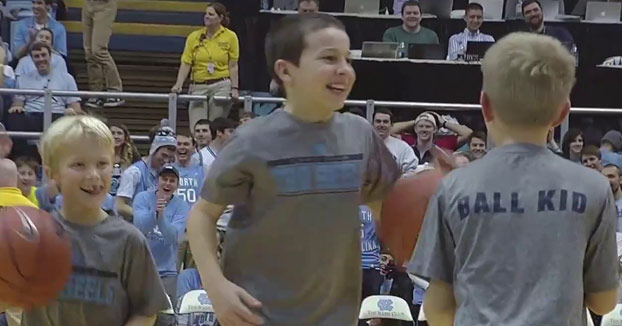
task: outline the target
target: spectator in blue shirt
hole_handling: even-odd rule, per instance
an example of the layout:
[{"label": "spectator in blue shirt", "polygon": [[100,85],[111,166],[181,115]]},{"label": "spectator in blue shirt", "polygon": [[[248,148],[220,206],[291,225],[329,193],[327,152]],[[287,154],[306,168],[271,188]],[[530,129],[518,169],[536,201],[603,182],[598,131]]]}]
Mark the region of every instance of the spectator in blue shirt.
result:
[{"label": "spectator in blue shirt", "polygon": [[34,43],[36,32],[44,28],[47,28],[53,31],[54,39],[54,49],[66,58],[67,54],[67,45],[66,30],[64,26],[53,18],[49,16],[52,4],[52,0],[33,0],[33,16],[20,20],[16,27],[17,31],[11,45],[14,56],[18,59],[28,54],[31,44]]},{"label": "spectator in blue shirt", "polygon": [[[36,67],[35,71],[17,77],[16,89],[24,89],[64,91],[77,91],[77,86],[73,77],[67,73],[53,69],[51,65],[51,57],[52,51],[49,45],[38,42],[32,45],[30,53]],[[34,132],[43,130],[43,120],[45,105],[45,98],[41,95],[15,95],[7,117],[7,129],[15,131],[25,131]],[[79,97],[67,97],[53,96],[51,101],[52,121],[64,115],[82,114]],[[22,155],[38,156],[38,149],[23,139],[17,139],[14,146],[20,150]]]},{"label": "spectator in blue shirt", "polygon": [[603,166],[610,164],[616,165],[618,169],[622,169],[622,155],[620,152],[622,149],[622,133],[616,130],[610,130],[602,137],[601,142],[600,151],[601,153]]},{"label": "spectator in blue shirt", "polygon": [[181,198],[175,195],[179,182],[179,173],[176,168],[171,165],[165,165],[159,172],[157,189],[142,192],[137,195],[133,202],[134,224],[146,237],[166,291],[175,307],[177,283],[177,259],[178,245],[186,227],[186,223],[190,209],[188,204]]},{"label": "spectator in blue shirt", "polygon": [[[16,89],[29,89],[42,90],[46,89],[68,91],[77,91],[77,86],[74,78],[66,72],[54,70],[51,64],[52,50],[48,44],[37,42],[32,45],[30,54],[36,67],[36,70],[18,77],[16,85]],[[22,95],[15,95],[13,104],[9,110],[9,114],[25,118],[32,123],[23,123],[22,129],[15,129],[13,125],[13,130],[30,131],[39,131],[42,127],[42,120],[45,104],[44,97],[39,95],[26,96]],[[80,105],[80,98],[76,97],[60,97],[54,96],[52,100],[52,113],[58,116],[65,114],[76,114],[82,112]]]},{"label": "spectator in blue shirt", "polygon": [[[51,58],[51,62],[52,70],[59,72],[68,73],[66,63],[62,56],[57,52],[53,49],[54,43],[54,34],[52,30],[46,27],[38,31],[35,37],[35,42],[40,42],[49,45],[52,49]],[[26,55],[20,59],[15,71],[15,75],[18,76],[26,74],[37,70],[34,61],[30,55]]]}]

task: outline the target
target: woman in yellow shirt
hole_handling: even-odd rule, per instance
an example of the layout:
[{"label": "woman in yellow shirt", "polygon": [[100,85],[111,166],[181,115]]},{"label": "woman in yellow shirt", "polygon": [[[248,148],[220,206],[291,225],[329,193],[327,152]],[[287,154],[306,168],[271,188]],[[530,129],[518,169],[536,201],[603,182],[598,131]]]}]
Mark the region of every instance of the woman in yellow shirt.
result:
[{"label": "woman in yellow shirt", "polygon": [[202,95],[211,97],[208,102],[191,102],[189,108],[189,117],[191,129],[198,120],[207,118],[212,121],[219,117],[227,117],[232,103],[217,103],[213,100],[213,96],[227,96],[238,97],[238,72],[239,44],[237,36],[234,32],[227,28],[229,21],[228,14],[225,6],[217,2],[208,4],[204,18],[205,28],[192,32],[187,38],[184,51],[181,57],[181,64],[179,69],[176,83],[172,88],[172,92],[180,92],[184,82],[192,71],[189,93],[193,95]]}]

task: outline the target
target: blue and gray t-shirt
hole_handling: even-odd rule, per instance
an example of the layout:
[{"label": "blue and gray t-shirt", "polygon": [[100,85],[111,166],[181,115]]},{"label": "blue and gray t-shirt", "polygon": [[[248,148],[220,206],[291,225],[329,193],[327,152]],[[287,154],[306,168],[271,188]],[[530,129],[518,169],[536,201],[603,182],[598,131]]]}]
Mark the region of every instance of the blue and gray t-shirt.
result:
[{"label": "blue and gray t-shirt", "polygon": [[[358,319],[362,280],[359,205],[383,198],[401,173],[389,151],[368,122],[362,118],[351,114],[335,114],[329,121],[322,123],[306,123],[281,109],[268,116],[257,118],[237,130],[211,167],[201,196],[209,202],[225,205],[235,205],[228,227],[222,260],[224,275],[232,282],[242,287],[263,304],[260,313],[265,321],[264,326],[278,326],[282,325],[315,326],[355,325]],[[276,256],[279,263],[265,263]]]}]

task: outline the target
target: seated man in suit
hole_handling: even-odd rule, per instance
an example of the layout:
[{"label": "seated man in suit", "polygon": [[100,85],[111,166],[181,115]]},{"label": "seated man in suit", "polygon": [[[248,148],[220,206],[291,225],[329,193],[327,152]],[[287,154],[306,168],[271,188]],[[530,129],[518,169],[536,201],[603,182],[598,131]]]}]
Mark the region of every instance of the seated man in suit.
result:
[{"label": "seated man in suit", "polygon": [[405,2],[401,9],[403,24],[399,26],[392,27],[386,30],[383,36],[383,42],[393,42],[409,44],[439,44],[439,40],[437,34],[433,31],[420,25],[422,17],[422,13],[420,5],[418,1],[410,0]]},{"label": "seated man in suit", "polygon": [[464,18],[466,22],[466,27],[464,31],[460,33],[452,35],[449,40],[448,53],[447,60],[458,60],[466,54],[467,42],[495,42],[494,38],[490,35],[482,33],[479,30],[483,22],[483,7],[477,3],[471,3],[466,7]]}]

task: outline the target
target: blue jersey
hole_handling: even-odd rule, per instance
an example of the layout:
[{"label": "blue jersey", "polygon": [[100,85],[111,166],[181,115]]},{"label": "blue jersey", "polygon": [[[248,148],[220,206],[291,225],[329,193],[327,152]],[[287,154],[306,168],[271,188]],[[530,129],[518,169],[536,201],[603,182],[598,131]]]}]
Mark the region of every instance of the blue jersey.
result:
[{"label": "blue jersey", "polygon": [[191,163],[189,167],[184,167],[176,163],[175,166],[179,172],[179,186],[177,190],[176,195],[184,200],[191,206],[198,200],[205,178],[205,170],[202,164]]},{"label": "blue jersey", "polygon": [[362,269],[380,269],[380,257],[381,253],[379,240],[375,230],[375,222],[371,211],[368,206],[359,206],[359,215],[361,223],[361,237],[362,259]]}]

